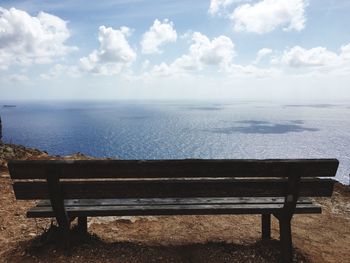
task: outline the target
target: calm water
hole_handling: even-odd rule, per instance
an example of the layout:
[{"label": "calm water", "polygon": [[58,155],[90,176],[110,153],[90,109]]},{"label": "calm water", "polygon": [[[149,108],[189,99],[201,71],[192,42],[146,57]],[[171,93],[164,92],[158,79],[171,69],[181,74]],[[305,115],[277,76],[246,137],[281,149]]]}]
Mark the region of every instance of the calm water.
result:
[{"label": "calm water", "polygon": [[16,108],[2,108],[4,102],[0,103],[0,112],[3,122],[4,142],[20,144],[45,150],[51,154],[66,155],[77,152],[98,157],[114,157],[126,159],[163,159],[196,158],[338,158],[341,162],[336,179],[349,185],[350,161],[350,103],[334,104],[286,104],[235,101],[222,103],[204,102],[127,102],[53,103],[47,104],[15,102]]}]

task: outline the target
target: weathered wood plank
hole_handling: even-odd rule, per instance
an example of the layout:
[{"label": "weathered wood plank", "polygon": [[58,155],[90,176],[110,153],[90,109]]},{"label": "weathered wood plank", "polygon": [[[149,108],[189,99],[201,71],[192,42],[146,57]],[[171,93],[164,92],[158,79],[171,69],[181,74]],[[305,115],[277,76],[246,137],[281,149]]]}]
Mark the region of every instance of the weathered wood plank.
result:
[{"label": "weathered wood plank", "polygon": [[[132,206],[93,206],[67,207],[67,212],[70,217],[89,216],[87,217],[98,216],[120,216],[143,215],[209,215],[232,214],[257,214],[272,213],[279,211],[283,208],[283,204],[236,204],[232,205],[221,204],[217,205],[157,205],[159,206],[151,205],[146,205],[140,206],[136,205]],[[27,217],[52,217],[53,213],[51,207],[34,207],[27,212]],[[320,213],[321,209],[313,204],[297,204],[296,213]]]},{"label": "weathered wood plank", "polygon": [[281,218],[280,220],[279,218],[280,238],[281,246],[282,262],[288,263],[292,263],[293,261],[293,252],[292,243],[291,226],[291,222],[290,218]]},{"label": "weathered wood plank", "polygon": [[[63,199],[92,199],[131,198],[162,198],[193,197],[284,197],[287,190],[287,181],[282,179],[255,179],[217,180],[143,180],[101,181],[86,181],[64,182],[62,184]],[[17,199],[27,200],[34,199],[48,199],[48,190],[46,182],[15,182],[13,186],[15,194]],[[331,196],[333,190],[334,180],[328,179],[306,179],[301,181],[300,188],[300,197],[325,196]]]},{"label": "weathered wood plank", "polygon": [[[136,199],[83,199],[65,200],[65,207],[72,206],[106,206],[129,205],[163,205],[186,204],[272,204],[283,204],[285,198],[279,197],[228,197],[224,198],[162,198],[164,199],[156,198],[152,198],[144,199],[146,198]],[[44,207],[51,206],[50,200],[42,200],[36,205],[39,207]],[[298,198],[298,204],[310,204],[313,202],[308,198]]]},{"label": "weathered wood plank", "polygon": [[78,217],[78,231],[82,234],[86,234],[87,232],[87,227],[88,229],[87,222],[87,218],[86,216],[80,217],[82,216]]},{"label": "weathered wood plank", "polygon": [[51,169],[59,170],[62,178],[166,178],[186,178],[211,177],[209,178],[230,177],[285,177],[295,174],[305,177],[331,177],[335,175],[339,162],[337,159],[282,159],[254,160],[234,159],[226,160],[212,159],[208,160],[204,159],[186,159],[184,160],[79,160],[75,161],[67,160],[43,160],[21,161],[10,161],[8,165],[12,179],[46,179],[46,170]]},{"label": "weathered wood plank", "polygon": [[261,216],[261,220],[262,238],[263,240],[267,240],[271,239],[271,214],[262,214]]},{"label": "weathered wood plank", "polygon": [[65,210],[64,201],[61,187],[59,179],[59,171],[54,170],[50,172],[51,176],[47,178],[47,188],[49,189],[48,193],[54,214],[60,230],[64,237],[65,248],[68,253],[70,246],[70,223],[69,218]]}]

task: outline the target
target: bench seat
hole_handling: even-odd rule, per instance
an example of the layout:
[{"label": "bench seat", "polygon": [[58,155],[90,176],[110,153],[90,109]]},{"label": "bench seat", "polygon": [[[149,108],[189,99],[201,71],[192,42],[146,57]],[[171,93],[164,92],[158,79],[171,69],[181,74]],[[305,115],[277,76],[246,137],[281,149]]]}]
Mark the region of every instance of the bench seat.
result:
[{"label": "bench seat", "polygon": [[[262,197],[232,197],[228,198],[152,198],[130,199],[85,199],[65,200],[65,205],[67,214],[70,218],[85,216],[89,217],[100,216],[130,216],[153,215],[202,215],[225,214],[262,214],[266,213],[271,214],[280,211],[284,204],[284,198]],[[49,200],[42,200],[34,207],[27,211],[27,217],[31,218],[46,217],[56,217]],[[299,198],[295,211],[298,214],[321,213],[321,207],[312,203],[311,199],[307,198]]]}]

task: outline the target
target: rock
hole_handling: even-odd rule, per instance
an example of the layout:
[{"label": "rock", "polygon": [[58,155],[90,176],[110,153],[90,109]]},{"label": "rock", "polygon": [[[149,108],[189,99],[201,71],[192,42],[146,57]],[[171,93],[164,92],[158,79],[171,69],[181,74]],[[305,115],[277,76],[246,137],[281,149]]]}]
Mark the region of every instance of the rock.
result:
[{"label": "rock", "polygon": [[28,148],[25,147],[20,145],[10,144],[5,144],[0,142],[0,167],[6,167],[7,162],[8,160],[17,159],[32,159],[41,156],[47,156],[47,153],[39,150],[38,149]]},{"label": "rock", "polygon": [[0,159],[0,169],[2,167],[6,167],[6,161],[2,159]]},{"label": "rock", "polygon": [[9,174],[1,174],[0,177],[3,178],[10,178]]},{"label": "rock", "polygon": [[2,124],[1,115],[0,118],[0,144],[2,141]]},{"label": "rock", "polygon": [[8,146],[5,145],[4,150],[2,150],[6,153],[10,154],[14,154],[14,149],[12,147]]},{"label": "rock", "polygon": [[63,158],[71,160],[91,159],[91,157],[85,155],[82,153],[78,152],[76,153],[75,153],[71,155],[66,156]]},{"label": "rock", "polygon": [[122,216],[116,219],[116,221],[123,223],[130,223],[128,224],[135,223],[137,220],[137,218],[133,216]]}]

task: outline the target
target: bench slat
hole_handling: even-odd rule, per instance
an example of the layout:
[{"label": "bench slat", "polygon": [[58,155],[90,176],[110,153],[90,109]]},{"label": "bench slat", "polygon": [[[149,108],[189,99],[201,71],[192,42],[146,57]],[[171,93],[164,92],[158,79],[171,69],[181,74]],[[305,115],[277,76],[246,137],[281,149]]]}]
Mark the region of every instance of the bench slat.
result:
[{"label": "bench slat", "polygon": [[44,160],[22,161],[10,161],[8,165],[12,179],[46,179],[46,170],[53,169],[60,172],[60,178],[165,178],[163,177],[172,178],[187,177],[191,178],[204,177],[214,178],[225,177],[285,177],[289,175],[294,174],[304,177],[331,177],[335,176],[339,161],[336,159],[274,159],[264,160],[232,159],[226,160],[212,159],[208,160],[204,159],[188,159],[184,160],[147,160],[143,161],[137,160],[78,160],[74,161],[68,160]]},{"label": "bench slat", "polygon": [[[273,213],[279,211],[283,206],[283,204],[217,204],[195,205],[190,204],[190,205],[141,205],[107,206],[72,206],[65,208],[69,217],[88,216],[125,216],[148,215],[207,215],[230,214],[254,214]],[[27,212],[27,217],[52,217],[55,215],[50,207],[34,207]],[[296,213],[321,213],[321,208],[311,204],[297,204]]]},{"label": "bench slat", "polygon": [[[111,181],[84,181],[62,182],[63,199],[101,199],[124,198],[157,198],[198,197],[284,197],[287,190],[287,181],[282,179],[225,179],[219,180],[188,179],[184,180],[133,180]],[[13,186],[15,194],[17,199],[27,200],[34,199],[48,199],[48,190],[46,182],[15,182]],[[328,179],[304,179],[301,183],[299,196],[303,197],[322,196],[331,196],[333,190],[334,180]]]},{"label": "bench slat", "polygon": [[[227,198],[166,198],[162,199],[158,198],[154,198],[124,199],[83,199],[65,200],[65,206],[106,206],[129,205],[152,205],[189,204],[278,204],[276,203],[283,204],[285,199],[281,197],[239,197],[229,197]],[[37,207],[51,207],[51,204],[49,200],[41,200],[37,205]],[[310,204],[313,202],[308,198],[298,198],[298,204]]]}]

